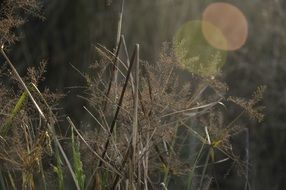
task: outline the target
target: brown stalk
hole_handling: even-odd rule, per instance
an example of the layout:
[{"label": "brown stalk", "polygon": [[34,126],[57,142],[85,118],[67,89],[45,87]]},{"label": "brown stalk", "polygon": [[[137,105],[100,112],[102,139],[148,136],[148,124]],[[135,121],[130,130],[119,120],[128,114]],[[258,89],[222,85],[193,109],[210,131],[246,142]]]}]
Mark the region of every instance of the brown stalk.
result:
[{"label": "brown stalk", "polygon": [[[109,82],[108,87],[106,94],[106,97],[108,97],[111,89],[112,83],[115,79],[116,82],[117,78],[117,68],[116,70],[117,63],[120,47],[122,42],[121,37],[118,43],[118,47],[117,45],[115,57],[113,61],[113,64],[111,77]],[[106,110],[107,102],[106,100],[104,103],[104,105],[103,110],[105,111]]]},{"label": "brown stalk", "polygon": [[17,79],[26,91],[32,102],[36,108],[39,113],[41,117],[45,122],[46,123],[48,128],[52,134],[54,138],[53,139],[55,143],[55,144],[59,149],[64,159],[71,174],[77,189],[80,190],[79,184],[78,183],[76,179],[75,173],[74,173],[71,165],[60,143],[57,137],[53,127],[52,128],[51,123],[49,123],[47,118],[35,100],[30,91],[23,80],[22,79],[14,66],[6,54],[4,50],[4,43],[1,47],[1,52],[7,62],[8,63]]},{"label": "brown stalk", "polygon": [[11,68],[13,72],[17,79],[23,87],[28,94],[28,95],[30,98],[32,102],[38,111],[42,119],[45,119],[43,120],[47,121],[46,118],[43,113],[39,106],[32,95],[30,91],[18,73],[16,69],[6,54],[4,50],[4,44],[2,44],[1,48],[1,52],[7,62]]},{"label": "brown stalk", "polygon": [[79,137],[91,152],[100,160],[105,164],[113,171],[118,175],[121,176],[123,175],[114,167],[106,161],[95,151],[93,149],[86,141],[80,133],[76,128],[74,124],[70,118],[71,117],[68,117],[66,118],[70,125],[72,127]]},{"label": "brown stalk", "polygon": [[[111,136],[113,133],[117,118],[122,105],[123,100],[126,89],[128,84],[128,80],[129,80],[133,64],[135,61],[136,53],[136,49],[135,49],[131,59],[131,63],[128,69],[125,82],[123,87],[119,101],[117,105],[116,111],[111,124],[110,127],[109,134],[107,140],[105,144],[104,149],[101,156],[102,158],[103,160],[105,156],[109,145]],[[100,161],[98,165],[99,168],[102,164],[102,161]]]},{"label": "brown stalk", "polygon": [[[132,138],[133,136],[132,140],[133,154],[132,156],[134,171],[136,170],[136,154],[135,154],[137,150],[137,144],[138,126],[138,115],[139,99],[138,95],[139,91],[139,44],[136,44],[136,59],[135,76],[135,90],[134,107],[133,125]],[[140,163],[137,164],[140,165]],[[139,160],[138,161],[139,163]]]},{"label": "brown stalk", "polygon": [[[125,39],[124,35],[121,36],[122,40],[122,43],[123,45],[126,58],[127,66],[131,65],[130,64],[130,60],[127,48]],[[131,74],[130,78],[132,90],[132,94],[134,94],[135,89],[134,84],[134,80],[132,75]]]}]

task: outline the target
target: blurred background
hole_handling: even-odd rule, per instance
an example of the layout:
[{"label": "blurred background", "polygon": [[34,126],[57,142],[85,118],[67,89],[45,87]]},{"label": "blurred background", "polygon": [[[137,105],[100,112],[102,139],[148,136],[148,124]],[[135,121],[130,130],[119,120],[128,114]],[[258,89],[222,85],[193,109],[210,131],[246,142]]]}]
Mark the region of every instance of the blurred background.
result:
[{"label": "blurred background", "polygon": [[[260,125],[250,120],[245,120],[242,124],[250,128],[250,157],[251,163],[249,176],[251,189],[265,190],[272,189],[280,190],[285,188],[286,182],[286,153],[284,149],[286,142],[286,89],[285,85],[286,75],[286,56],[285,52],[286,46],[286,17],[285,13],[286,1],[280,0],[243,0],[239,1],[230,0],[224,1],[234,5],[244,16],[247,22],[247,38],[240,48],[227,52],[227,58],[222,68],[223,79],[230,87],[229,95],[244,97],[249,97],[258,85],[268,85],[263,103],[266,107],[265,112],[265,119]],[[46,86],[52,90],[63,92],[68,96],[62,106],[65,112],[80,123],[82,123],[81,108],[85,101],[75,97],[83,91],[79,88],[69,88],[75,86],[80,86],[84,84],[83,78],[73,69],[71,64],[83,72],[87,72],[88,66],[96,60],[95,45],[99,43],[111,50],[115,49],[117,26],[121,4],[121,0],[48,0],[43,0],[43,10],[46,20],[42,21],[36,18],[32,18],[18,31],[24,39],[14,45],[10,53],[14,62],[21,73],[25,73],[28,66],[38,65],[42,59],[48,60],[48,70],[45,83],[41,84],[42,88]],[[125,36],[129,50],[133,49],[135,43],[139,43],[141,47],[141,59],[153,63],[158,57],[163,41],[171,42],[178,31],[185,23],[195,20],[202,20],[205,9],[212,3],[217,2],[212,0],[155,0],[151,1],[141,0],[125,0],[122,28],[122,32]],[[243,189],[243,184],[240,177],[224,177],[224,173],[219,173],[218,179],[221,189]],[[243,147],[243,141],[234,141]]]}]

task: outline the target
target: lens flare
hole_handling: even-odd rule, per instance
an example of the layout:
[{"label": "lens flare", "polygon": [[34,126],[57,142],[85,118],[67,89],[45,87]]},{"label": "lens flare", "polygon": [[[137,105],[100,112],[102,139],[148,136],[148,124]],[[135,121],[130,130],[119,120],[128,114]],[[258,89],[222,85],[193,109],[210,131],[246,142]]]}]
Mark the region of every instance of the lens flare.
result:
[{"label": "lens flare", "polygon": [[245,17],[241,11],[236,7],[230,4],[226,3],[218,2],[220,3],[212,3],[204,10],[202,19],[203,23],[209,23],[217,27],[222,33],[227,42],[226,47],[220,40],[213,36],[211,29],[210,31],[208,25],[203,25],[202,28],[203,33],[207,41],[213,46],[218,49],[234,51],[240,48],[245,44],[248,34],[248,26],[247,21]]},{"label": "lens flare", "polygon": [[182,26],[177,32],[174,37],[173,42],[176,56],[181,65],[186,69],[196,74],[203,76],[212,76],[216,75],[225,62],[226,58],[226,51],[219,49],[212,46],[207,42],[203,34],[202,30],[202,26],[205,25],[212,34],[211,38],[221,44],[221,46],[226,46],[227,43],[222,34],[214,25],[206,23],[199,21],[189,21]]},{"label": "lens flare", "polygon": [[214,47],[218,49],[224,50],[228,50],[228,45],[229,45],[227,40],[221,30],[217,27],[211,23],[204,21],[202,23],[202,30],[204,37],[209,44]]}]

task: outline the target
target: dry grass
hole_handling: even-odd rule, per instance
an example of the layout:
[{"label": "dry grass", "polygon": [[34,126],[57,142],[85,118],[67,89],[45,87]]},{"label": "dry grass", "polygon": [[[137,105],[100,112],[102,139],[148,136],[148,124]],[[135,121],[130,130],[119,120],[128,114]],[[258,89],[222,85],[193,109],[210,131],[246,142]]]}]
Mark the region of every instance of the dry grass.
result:
[{"label": "dry grass", "polygon": [[[34,1],[10,1],[6,0],[3,9],[6,14],[0,22],[0,26],[3,33],[1,40],[2,47],[1,52],[9,67],[1,69],[1,77],[11,81],[9,85],[1,84],[0,89],[1,116],[0,141],[0,184],[2,189],[49,189],[53,187],[59,189],[68,189],[72,186],[81,189],[167,189],[173,185],[175,180],[183,180],[178,188],[191,189],[209,189],[213,183],[214,179],[211,166],[223,163],[230,160],[244,172],[247,187],[248,181],[247,173],[249,166],[249,159],[243,160],[233,152],[231,137],[246,129],[236,124],[240,117],[245,113],[260,121],[264,118],[260,107],[255,106],[261,101],[264,87],[260,87],[254,94],[251,100],[233,97],[226,98],[227,85],[220,81],[218,76],[210,78],[195,75],[184,70],[176,58],[172,45],[165,42],[157,62],[152,64],[140,60],[140,45],[136,45],[130,59],[123,34],[120,35],[123,10],[123,5],[119,21],[117,46],[114,52],[110,51],[101,45],[97,45],[96,49],[102,59],[91,66],[92,74],[81,73],[85,78],[87,83],[86,94],[83,98],[90,104],[85,109],[87,114],[95,121],[90,123],[91,127],[78,129],[68,116],[67,120],[71,128],[71,136],[60,136],[55,129],[62,124],[57,120],[53,108],[62,96],[46,91],[42,93],[37,86],[42,79],[45,72],[45,63],[40,64],[38,69],[32,68],[28,69],[27,77],[21,77],[4,50],[4,43],[12,43],[17,39],[12,30],[23,22],[12,12],[19,9],[37,14],[38,9]],[[239,104],[244,110],[232,121],[225,119],[228,106],[227,100]],[[68,174],[75,184],[67,186]],[[183,78],[180,73],[188,74],[188,79]],[[63,146],[63,142],[67,142],[68,146]],[[56,179],[57,183],[53,185]]]}]

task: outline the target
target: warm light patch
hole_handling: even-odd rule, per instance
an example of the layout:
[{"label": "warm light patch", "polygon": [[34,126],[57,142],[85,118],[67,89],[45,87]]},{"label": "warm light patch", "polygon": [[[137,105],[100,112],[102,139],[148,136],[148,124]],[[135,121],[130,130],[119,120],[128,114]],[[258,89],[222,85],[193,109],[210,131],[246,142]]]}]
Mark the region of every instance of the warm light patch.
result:
[{"label": "warm light patch", "polygon": [[236,50],[242,47],[246,41],[248,33],[248,28],[247,21],[245,17],[241,11],[236,7],[230,4],[221,2],[219,3],[212,3],[204,10],[202,19],[204,23],[209,23],[217,27],[227,41],[227,45],[225,45],[217,34],[213,34],[208,24],[202,24],[202,30],[204,35],[207,41],[213,46],[220,49],[227,50],[232,50],[230,51]]},{"label": "warm light patch", "polygon": [[219,49],[214,47],[208,43],[203,34],[202,29],[202,25],[206,25],[209,31],[212,31],[212,35],[208,36],[223,45],[222,46],[227,44],[221,32],[214,26],[210,24],[204,24],[200,21],[189,21],[182,26],[177,32],[174,38],[175,53],[178,60],[184,68],[196,74],[203,76],[213,76],[217,74],[220,70],[226,59],[226,51]]},{"label": "warm light patch", "polygon": [[202,23],[202,29],[204,36],[208,43],[214,47],[220,49],[224,50],[228,50],[228,42],[224,35],[220,29],[214,25],[208,22],[204,21]]}]

